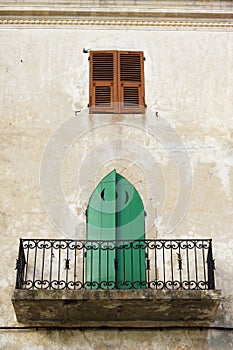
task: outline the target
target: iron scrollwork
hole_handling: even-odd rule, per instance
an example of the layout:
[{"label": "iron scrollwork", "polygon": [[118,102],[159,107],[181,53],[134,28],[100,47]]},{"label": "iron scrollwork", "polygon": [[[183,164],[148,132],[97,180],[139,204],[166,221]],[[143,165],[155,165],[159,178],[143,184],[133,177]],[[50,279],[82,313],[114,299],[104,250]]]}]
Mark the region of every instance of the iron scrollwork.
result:
[{"label": "iron scrollwork", "polygon": [[[21,239],[16,267],[17,272],[16,289],[49,289],[58,290],[63,289],[78,290],[85,289],[89,290],[134,289],[141,289],[148,288],[158,290],[178,290],[215,289],[214,273],[215,267],[212,250],[212,241],[208,239],[158,239],[154,240],[150,239],[133,241],[127,240],[98,240],[44,239]],[[134,278],[136,268],[139,278]]]}]

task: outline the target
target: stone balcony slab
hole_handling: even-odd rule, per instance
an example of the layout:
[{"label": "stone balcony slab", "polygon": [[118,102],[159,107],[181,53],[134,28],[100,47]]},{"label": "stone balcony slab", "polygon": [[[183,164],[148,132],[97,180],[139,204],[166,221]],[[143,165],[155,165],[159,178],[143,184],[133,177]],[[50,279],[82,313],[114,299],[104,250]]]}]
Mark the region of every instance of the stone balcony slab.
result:
[{"label": "stone balcony slab", "polygon": [[16,289],[12,297],[12,302],[14,307],[18,322],[25,324],[36,325],[50,325],[54,326],[59,325],[87,327],[149,327],[172,326],[206,326],[215,320],[216,315],[220,301],[221,290],[154,290],[150,289],[134,290],[24,290]]}]

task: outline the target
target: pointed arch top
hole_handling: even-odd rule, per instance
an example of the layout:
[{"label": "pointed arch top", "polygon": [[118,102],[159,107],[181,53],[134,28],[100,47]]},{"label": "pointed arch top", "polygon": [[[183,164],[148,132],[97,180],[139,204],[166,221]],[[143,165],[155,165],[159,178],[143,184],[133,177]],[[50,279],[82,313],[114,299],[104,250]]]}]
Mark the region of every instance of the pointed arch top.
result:
[{"label": "pointed arch top", "polygon": [[136,240],[145,238],[144,211],[144,206],[141,198],[135,187],[123,176],[116,172],[115,168],[101,180],[93,192],[90,198],[87,209],[87,239],[121,240],[124,239]]}]

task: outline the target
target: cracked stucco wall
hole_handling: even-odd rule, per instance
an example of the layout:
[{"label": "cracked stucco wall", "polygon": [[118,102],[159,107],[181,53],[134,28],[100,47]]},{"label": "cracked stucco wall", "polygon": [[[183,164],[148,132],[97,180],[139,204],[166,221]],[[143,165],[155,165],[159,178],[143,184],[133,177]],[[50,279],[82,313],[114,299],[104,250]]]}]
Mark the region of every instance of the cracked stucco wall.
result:
[{"label": "cracked stucco wall", "polygon": [[[0,318],[2,326],[18,326],[10,299],[15,283],[15,263],[19,237],[65,237],[50,221],[46,213],[41,197],[39,179],[41,161],[45,146],[57,128],[68,118],[75,115],[75,111],[85,109],[88,103],[88,56],[82,53],[82,48],[102,49],[143,50],[146,58],[145,67],[146,101],[149,111],[158,111],[176,131],[183,141],[190,157],[193,171],[192,197],[186,214],[176,231],[168,235],[166,227],[167,218],[175,206],[180,186],[179,175],[166,146],[152,136],[130,126],[117,128],[113,125],[86,133],[74,143],[67,154],[62,167],[62,187],[69,207],[82,221],[76,232],[67,232],[66,237],[85,237],[85,218],[84,214],[87,198],[80,199],[77,176],[88,154],[92,151],[89,161],[95,157],[95,151],[102,143],[121,138],[141,144],[152,155],[159,165],[166,190],[165,200],[159,204],[150,203],[148,191],[148,180],[153,174],[126,159],[111,160],[95,171],[89,190],[93,189],[98,182],[112,167],[116,167],[133,181],[145,202],[150,215],[154,216],[155,224],[148,233],[149,237],[184,238],[213,238],[216,263],[216,287],[222,290],[223,298],[215,325],[233,327],[232,288],[232,213],[232,176],[233,158],[232,154],[233,116],[233,33],[212,31],[173,31],[145,30],[81,29],[65,28],[47,28],[29,29],[21,28],[1,29],[0,55],[1,155],[1,220],[1,236],[0,293],[1,313]],[[37,331],[1,332],[0,349],[21,349],[63,349],[70,348],[99,350],[128,348],[149,349],[203,349],[233,349],[233,341],[231,333],[215,331],[120,331],[88,330],[84,331]]]}]

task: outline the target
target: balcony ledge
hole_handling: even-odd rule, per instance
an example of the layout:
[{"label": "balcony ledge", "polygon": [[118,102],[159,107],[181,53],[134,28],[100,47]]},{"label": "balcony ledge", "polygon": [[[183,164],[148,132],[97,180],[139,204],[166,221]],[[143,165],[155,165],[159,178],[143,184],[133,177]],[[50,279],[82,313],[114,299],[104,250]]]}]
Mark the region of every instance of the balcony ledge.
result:
[{"label": "balcony ledge", "polygon": [[149,327],[172,326],[206,326],[215,320],[217,310],[220,302],[221,290],[154,290],[150,289],[138,290],[29,290],[15,289],[12,300],[18,322],[33,325],[50,325],[54,326],[59,325],[87,327]]}]

